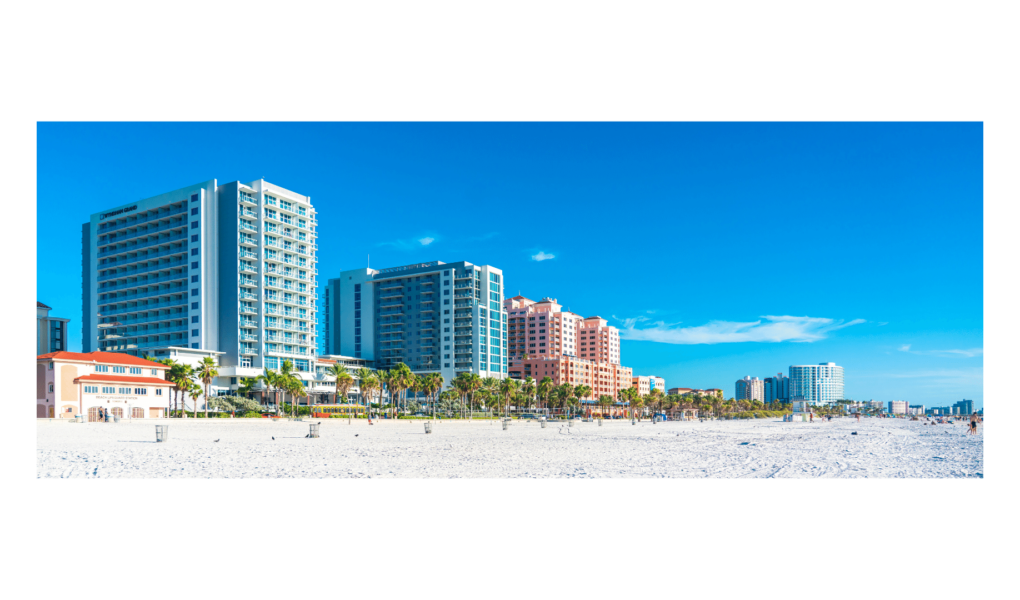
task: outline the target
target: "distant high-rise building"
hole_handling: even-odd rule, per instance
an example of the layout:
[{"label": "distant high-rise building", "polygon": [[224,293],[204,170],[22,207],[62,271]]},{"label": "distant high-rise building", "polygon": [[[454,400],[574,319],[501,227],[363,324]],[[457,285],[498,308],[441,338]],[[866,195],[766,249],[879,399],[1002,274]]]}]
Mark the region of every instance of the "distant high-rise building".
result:
[{"label": "distant high-rise building", "polygon": [[797,365],[789,367],[789,396],[803,396],[805,400],[815,405],[829,403],[844,399],[844,369],[832,362],[815,365]]},{"label": "distant high-rise building", "polygon": [[954,403],[953,408],[957,410],[956,414],[967,415],[971,415],[974,411],[974,404],[972,400],[965,399],[958,402]]},{"label": "distant high-rise building", "polygon": [[764,382],[756,377],[746,376],[742,379],[736,381],[736,393],[734,397],[737,400],[754,400],[764,402]]},{"label": "distant high-rise building", "polygon": [[765,403],[779,402],[782,403],[789,402],[789,378],[780,373],[773,377],[769,377],[764,380]]},{"label": "distant high-rise building", "polygon": [[49,316],[51,307],[37,301],[37,355],[67,350],[67,325],[69,319]]},{"label": "distant high-rise building", "polygon": [[899,414],[906,415],[908,412],[908,402],[904,401],[888,401],[888,412],[891,414]]}]

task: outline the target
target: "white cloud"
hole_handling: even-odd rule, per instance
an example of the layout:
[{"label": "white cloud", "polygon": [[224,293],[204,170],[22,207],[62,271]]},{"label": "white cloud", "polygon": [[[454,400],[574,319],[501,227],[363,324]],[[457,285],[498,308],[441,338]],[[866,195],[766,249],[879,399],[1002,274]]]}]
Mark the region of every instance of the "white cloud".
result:
[{"label": "white cloud", "polygon": [[970,358],[983,355],[983,348],[959,349],[935,350],[911,350],[911,345],[907,344],[899,348],[900,351],[908,352],[913,354],[925,356],[950,357],[965,357]]},{"label": "white cloud", "polygon": [[862,319],[855,319],[848,322],[826,318],[787,316],[762,316],[758,321],[750,322],[712,321],[704,325],[689,327],[677,327],[678,323],[653,322],[650,326],[638,328],[636,324],[651,321],[646,317],[619,319],[624,322],[620,334],[622,339],[677,344],[706,344],[748,342],[812,342],[825,339],[829,332],[866,322]]},{"label": "white cloud", "polygon": [[430,244],[434,241],[435,241],[434,238],[430,237],[425,237],[418,240],[422,246],[427,246]]},{"label": "white cloud", "polygon": [[531,259],[537,261],[543,261],[552,259],[556,258],[554,254],[548,254],[543,251],[541,251],[536,254],[531,256]]}]

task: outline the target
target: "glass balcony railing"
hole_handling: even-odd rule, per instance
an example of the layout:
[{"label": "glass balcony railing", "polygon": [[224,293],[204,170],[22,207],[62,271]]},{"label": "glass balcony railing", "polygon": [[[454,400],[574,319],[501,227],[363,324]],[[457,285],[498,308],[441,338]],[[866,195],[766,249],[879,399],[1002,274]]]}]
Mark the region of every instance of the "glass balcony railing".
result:
[{"label": "glass balcony railing", "polygon": [[181,234],[163,237],[159,239],[147,242],[134,244],[129,244],[125,247],[111,248],[97,253],[97,257],[100,258],[116,254],[125,254],[131,252],[135,252],[144,249],[180,241],[187,239],[187,234]]},{"label": "glass balcony railing", "polygon": [[128,289],[158,284],[170,281],[181,280],[187,278],[187,271],[182,272],[158,278],[151,278],[124,283],[119,285],[102,287],[97,289],[100,294],[119,290]]},{"label": "glass balcony railing", "polygon": [[167,211],[149,215],[132,220],[121,222],[112,221],[102,225],[98,229],[99,234],[111,234],[127,228],[136,227],[143,224],[159,220],[168,218],[188,212],[188,207],[185,205],[178,208]]},{"label": "glass balcony railing", "polygon": [[152,272],[166,270],[178,266],[186,265],[187,261],[182,259],[165,262],[150,266],[140,267],[136,267],[119,271],[115,269],[110,269],[111,273],[98,277],[97,281],[100,282],[121,278],[141,275]]},{"label": "glass balcony railing", "polygon": [[180,294],[186,291],[187,287],[183,285],[179,285],[148,292],[119,295],[98,300],[100,305],[130,301],[164,295]]},{"label": "glass balcony railing", "polygon": [[181,229],[187,227],[187,220],[181,219],[167,224],[154,227],[149,227],[114,236],[108,234],[107,240],[98,242],[96,247],[100,247],[117,244],[124,243],[130,240],[145,236],[152,235],[169,230]]}]

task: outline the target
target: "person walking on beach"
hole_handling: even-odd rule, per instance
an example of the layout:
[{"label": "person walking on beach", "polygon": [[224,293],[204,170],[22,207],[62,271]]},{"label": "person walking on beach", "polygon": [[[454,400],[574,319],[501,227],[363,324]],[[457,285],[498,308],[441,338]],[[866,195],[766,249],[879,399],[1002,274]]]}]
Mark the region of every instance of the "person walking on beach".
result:
[{"label": "person walking on beach", "polygon": [[857,422],[860,423],[860,412],[857,412],[856,414]]},{"label": "person walking on beach", "polygon": [[971,416],[970,423],[970,428],[968,434],[977,434],[978,415],[975,411]]}]

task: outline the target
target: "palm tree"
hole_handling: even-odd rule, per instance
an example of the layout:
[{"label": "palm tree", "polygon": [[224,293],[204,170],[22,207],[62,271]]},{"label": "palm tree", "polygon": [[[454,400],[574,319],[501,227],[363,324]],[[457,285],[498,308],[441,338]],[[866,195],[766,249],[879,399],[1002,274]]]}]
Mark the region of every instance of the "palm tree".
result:
[{"label": "palm tree", "polygon": [[267,390],[268,392],[273,393],[275,404],[275,409],[278,415],[279,407],[279,401],[275,393],[274,393],[281,383],[281,379],[279,374],[271,369],[265,367],[264,373],[256,378],[260,381],[266,384]]},{"label": "palm tree", "polygon": [[237,392],[243,397],[247,398],[255,388],[258,382],[258,378],[242,377],[239,381],[240,384]]},{"label": "palm tree", "polygon": [[168,379],[174,383],[174,410],[177,411],[177,401],[179,396],[183,399],[185,394],[191,390],[193,370],[191,365],[180,363],[175,363],[171,368]]},{"label": "palm tree", "polygon": [[602,407],[602,416],[605,417],[605,413],[607,408],[611,406],[614,402],[612,397],[608,395],[601,395],[598,400],[599,407]]},{"label": "palm tree", "polygon": [[327,371],[327,375],[331,375],[335,378],[336,388],[336,397],[335,404],[340,404],[339,399],[342,395],[346,403],[348,389],[353,385],[353,378],[348,372],[346,367],[335,362]]},{"label": "palm tree", "polygon": [[572,385],[568,383],[564,383],[556,388],[555,394],[558,398],[559,404],[565,408],[572,402],[574,395],[574,389]]},{"label": "palm tree", "polygon": [[360,368],[354,378],[359,381],[359,394],[361,398],[362,403],[366,406],[366,412],[368,407],[368,402],[366,402],[364,392],[361,388],[361,382],[371,377],[372,377],[372,373],[369,369],[365,368]]},{"label": "palm tree", "polygon": [[500,396],[503,398],[505,407],[504,415],[508,416],[509,412],[509,405],[510,399],[520,391],[520,383],[518,380],[507,377],[500,382],[499,386]]},{"label": "palm tree", "polygon": [[188,391],[193,403],[193,417],[197,419],[197,401],[199,397],[201,397],[202,392],[202,388],[198,384],[193,381],[189,380],[189,384]]},{"label": "palm tree", "polygon": [[540,408],[542,404],[547,405],[550,392],[553,386],[553,380],[548,376],[546,376],[537,384],[536,389],[537,395],[540,402]]},{"label": "palm tree", "polygon": [[531,376],[527,376],[524,380],[521,386],[521,392],[525,397],[524,399],[528,404],[523,408],[529,411],[534,400],[536,387],[536,382]]},{"label": "palm tree", "polygon": [[463,405],[463,400],[467,395],[469,391],[470,383],[467,377],[467,372],[462,372],[455,376],[451,382],[451,389],[456,390],[460,397]]},{"label": "palm tree", "polygon": [[[365,375],[359,372],[360,381],[359,382],[359,388],[363,398],[367,395],[368,400],[365,404],[367,414],[368,411],[372,393],[379,385],[378,380],[370,374]],[[362,369],[362,371],[367,371],[367,369]]]},{"label": "palm tree", "polygon": [[308,395],[302,380],[295,376],[291,376],[286,385],[287,392],[291,394],[292,401],[291,417],[296,416],[296,411],[297,399],[303,397],[307,397]]},{"label": "palm tree", "polygon": [[574,391],[574,395],[578,400],[582,400],[585,398],[589,398],[592,392],[592,388],[587,385],[582,384],[575,387]]},{"label": "palm tree", "polygon": [[215,360],[210,357],[204,357],[199,365],[196,375],[205,385],[205,400],[204,405],[205,417],[208,418],[209,391],[209,387],[213,379],[218,376]]}]

